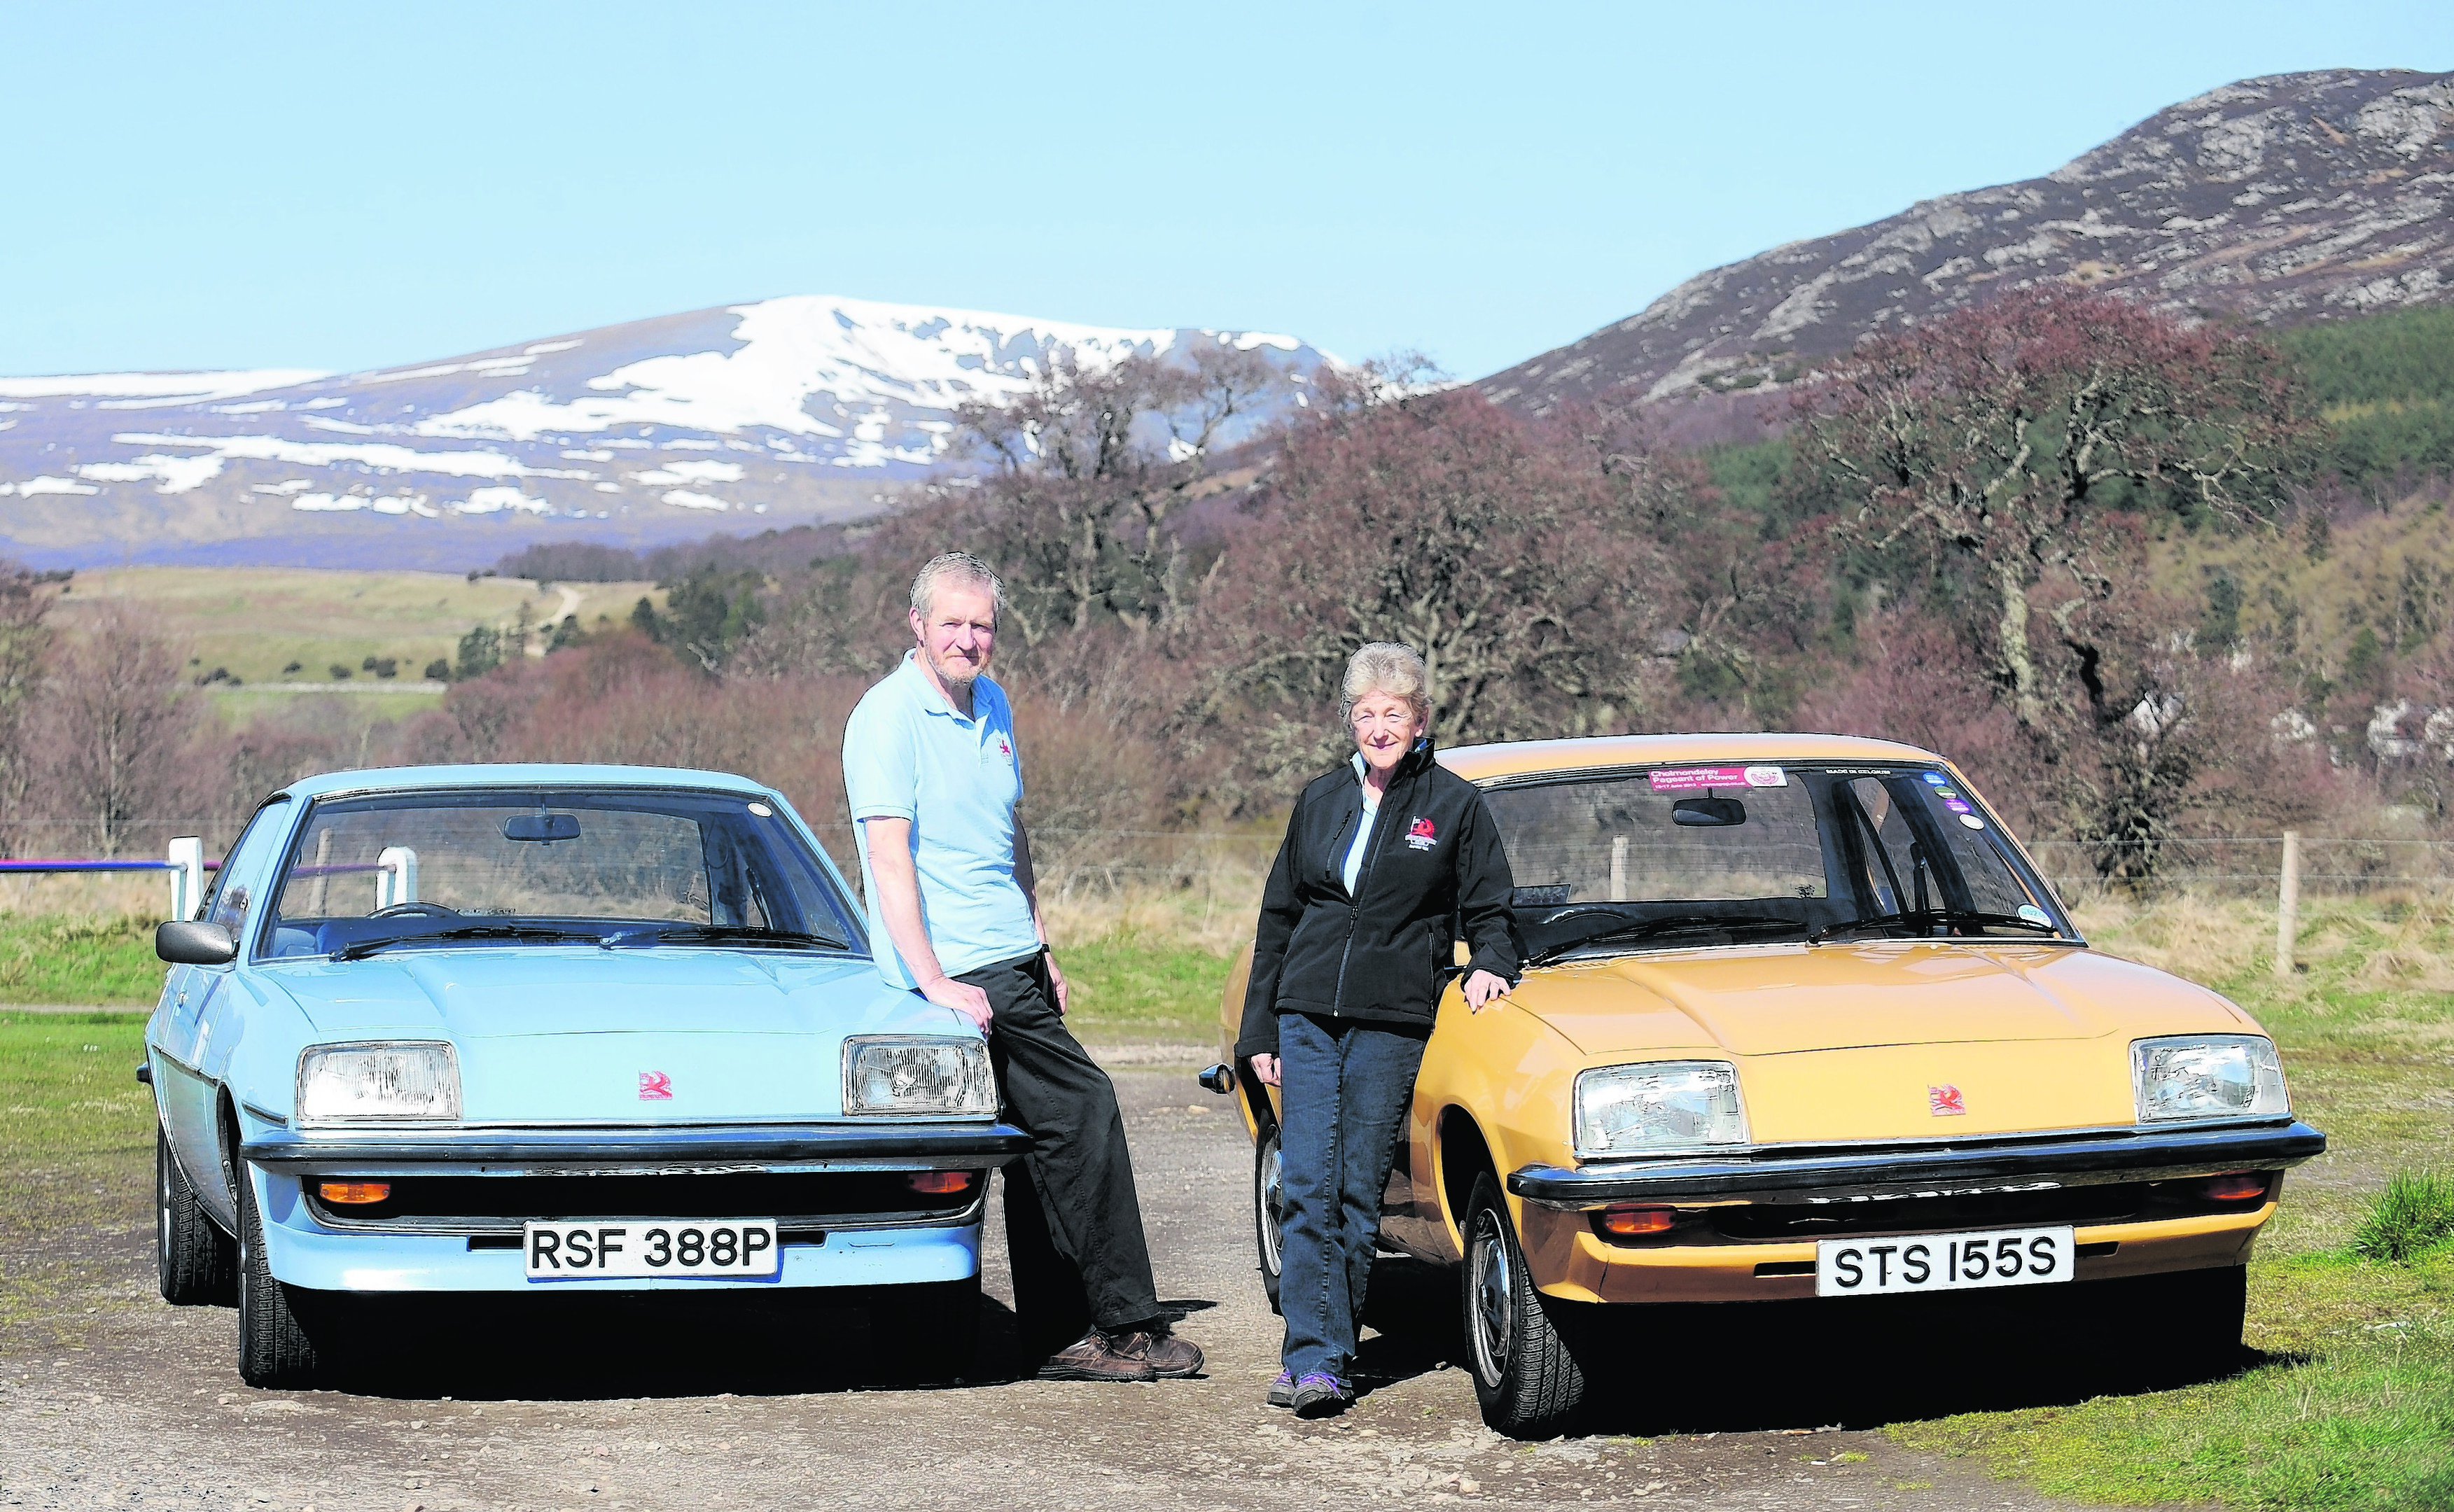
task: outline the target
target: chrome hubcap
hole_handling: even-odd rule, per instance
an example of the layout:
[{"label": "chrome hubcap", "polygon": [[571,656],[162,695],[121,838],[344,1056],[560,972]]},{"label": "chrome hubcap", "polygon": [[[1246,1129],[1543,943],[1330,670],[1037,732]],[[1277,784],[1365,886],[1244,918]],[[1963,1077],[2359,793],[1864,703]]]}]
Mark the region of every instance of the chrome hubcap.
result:
[{"label": "chrome hubcap", "polygon": [[1280,1148],[1275,1138],[1265,1147],[1259,1159],[1257,1185],[1257,1216],[1265,1265],[1272,1276],[1281,1275],[1281,1236],[1283,1206]]},{"label": "chrome hubcap", "polygon": [[1478,1373],[1485,1386],[1498,1387],[1506,1372],[1513,1327],[1514,1281],[1508,1246],[1499,1216],[1486,1208],[1478,1214],[1470,1248],[1471,1326]]}]

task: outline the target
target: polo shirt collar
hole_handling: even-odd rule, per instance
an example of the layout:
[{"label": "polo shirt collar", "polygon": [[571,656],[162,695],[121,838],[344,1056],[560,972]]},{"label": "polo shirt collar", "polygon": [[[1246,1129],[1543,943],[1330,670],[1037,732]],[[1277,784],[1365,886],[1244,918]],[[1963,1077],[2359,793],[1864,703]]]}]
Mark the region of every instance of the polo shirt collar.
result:
[{"label": "polo shirt collar", "polygon": [[898,672],[908,677],[912,686],[912,696],[923,712],[972,723],[981,723],[984,716],[981,695],[976,682],[973,716],[966,716],[952,705],[935,682],[920,665],[917,648],[905,652],[903,663]]}]

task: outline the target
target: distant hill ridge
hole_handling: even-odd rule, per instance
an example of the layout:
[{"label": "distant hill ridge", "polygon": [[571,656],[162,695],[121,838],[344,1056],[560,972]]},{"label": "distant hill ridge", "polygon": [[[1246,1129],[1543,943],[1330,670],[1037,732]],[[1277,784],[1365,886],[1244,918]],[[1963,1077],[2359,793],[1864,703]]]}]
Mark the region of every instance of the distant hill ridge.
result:
[{"label": "distant hill ridge", "polygon": [[647,547],[727,529],[788,526],[875,512],[883,490],[946,464],[959,404],[1018,393],[1061,354],[1094,370],[1132,355],[1171,357],[1210,343],[1259,351],[1300,387],[1330,358],[1292,335],[1195,329],[1130,329],[823,296],[792,296],[617,325],[444,360],[336,375],[296,371],[0,378],[0,551],[49,567],[136,562],[461,568],[542,538]]},{"label": "distant hill ridge", "polygon": [[1479,381],[1491,398],[1532,414],[1595,400],[1643,403],[1692,439],[1717,439],[1761,398],[1869,333],[1931,318],[2003,289],[2062,279],[2120,292],[2172,312],[2237,314],[2260,323],[2288,325],[2448,300],[2454,286],[2454,73],[2330,71],[2246,79],[2171,107],[2044,177],[1930,199],[1880,222],[1772,250],[1691,278],[1631,317]]}]

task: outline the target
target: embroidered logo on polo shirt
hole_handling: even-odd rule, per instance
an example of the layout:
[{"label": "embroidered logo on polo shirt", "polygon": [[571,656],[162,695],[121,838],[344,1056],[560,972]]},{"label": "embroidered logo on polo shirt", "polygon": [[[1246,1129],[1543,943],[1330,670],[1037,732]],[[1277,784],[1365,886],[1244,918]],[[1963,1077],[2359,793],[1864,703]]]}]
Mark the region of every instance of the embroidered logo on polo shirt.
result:
[{"label": "embroidered logo on polo shirt", "polygon": [[1427,817],[1418,816],[1413,820],[1406,839],[1410,847],[1418,851],[1427,851],[1435,845],[1437,837],[1433,821]]}]

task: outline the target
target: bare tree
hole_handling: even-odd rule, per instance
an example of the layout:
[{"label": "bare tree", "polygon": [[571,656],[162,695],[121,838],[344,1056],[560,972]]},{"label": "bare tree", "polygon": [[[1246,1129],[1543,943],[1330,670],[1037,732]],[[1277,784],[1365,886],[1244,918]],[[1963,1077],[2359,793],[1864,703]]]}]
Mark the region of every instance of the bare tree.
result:
[{"label": "bare tree", "polygon": [[39,725],[44,753],[41,785],[52,813],[75,822],[100,856],[118,857],[148,830],[176,825],[204,793],[192,756],[205,712],[182,679],[185,655],[154,620],[135,610],[108,601],[54,648],[39,701]]},{"label": "bare tree", "polygon": [[1359,386],[1343,404],[1318,408],[1293,430],[1253,510],[1257,518],[1229,543],[1199,620],[1186,631],[1182,655],[1200,670],[1192,723],[1242,748],[1237,769],[1256,771],[1269,790],[1318,766],[1338,743],[1328,716],[1344,659],[1366,640],[1401,640],[1423,654],[1434,679],[1435,729],[1445,741],[1611,731],[1626,726],[1639,708],[1663,569],[1624,491],[1611,486],[1579,437],[1522,422],[1468,389],[1422,395]]},{"label": "bare tree", "polygon": [[1870,339],[1800,398],[1800,441],[1816,487],[1840,501],[1836,542],[1871,559],[1903,591],[1939,606],[1956,622],[2106,876],[2146,877],[2204,758],[2174,633],[2187,618],[2145,586],[2145,522],[2158,514],[2188,525],[2239,526],[2271,514],[2314,426],[2285,363],[2264,343],[2204,324],[2194,328],[2106,296],[2051,290],[2015,292],[1921,328]]},{"label": "bare tree", "polygon": [[1221,344],[1196,348],[1185,358],[1136,356],[1094,370],[1060,353],[1036,387],[1009,404],[967,404],[958,420],[994,466],[971,498],[953,497],[953,513],[968,518],[981,548],[1008,575],[1013,624],[1027,645],[1111,619],[1140,637],[1180,612],[1188,599],[1183,545],[1177,528],[1185,505],[1204,488],[1213,451],[1236,422],[1285,389],[1289,381],[1258,352]]},{"label": "bare tree", "polygon": [[44,591],[41,577],[21,564],[0,558],[0,855],[9,855],[23,842],[9,818],[26,816],[37,769],[28,736],[30,720],[43,659],[50,638],[45,620],[52,596]]}]

